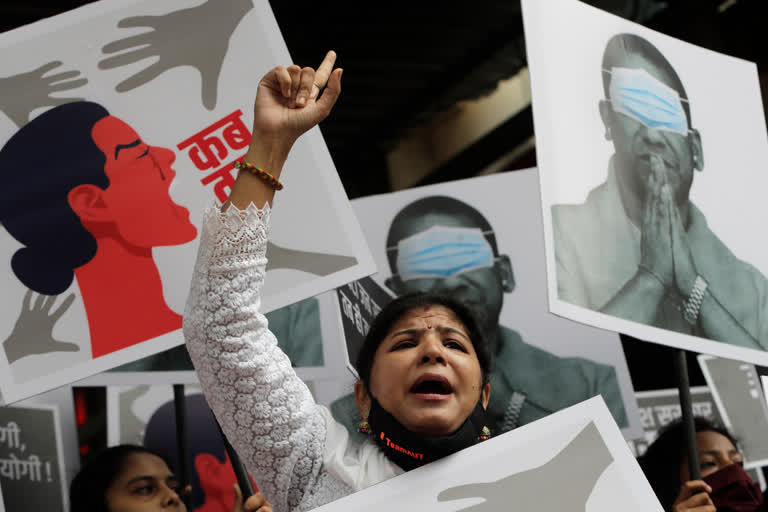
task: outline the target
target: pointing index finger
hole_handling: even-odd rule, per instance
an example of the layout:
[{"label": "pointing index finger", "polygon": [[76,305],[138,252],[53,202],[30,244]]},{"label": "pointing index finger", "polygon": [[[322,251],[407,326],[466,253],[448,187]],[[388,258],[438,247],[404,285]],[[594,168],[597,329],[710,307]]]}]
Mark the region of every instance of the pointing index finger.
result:
[{"label": "pointing index finger", "polygon": [[333,69],[336,59],[336,53],[331,49],[326,55],[322,62],[315,72],[314,82],[310,96],[312,99],[316,98],[319,92],[327,83]]}]

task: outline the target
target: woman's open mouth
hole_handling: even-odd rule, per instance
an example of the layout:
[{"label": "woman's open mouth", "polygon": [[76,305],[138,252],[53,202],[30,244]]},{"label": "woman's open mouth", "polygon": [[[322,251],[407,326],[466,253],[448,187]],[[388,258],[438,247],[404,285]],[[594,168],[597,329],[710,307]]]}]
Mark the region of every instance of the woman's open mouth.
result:
[{"label": "woman's open mouth", "polygon": [[440,375],[434,374],[424,374],[416,380],[416,382],[410,387],[409,393],[422,400],[447,400],[453,393],[452,386],[446,378]]}]

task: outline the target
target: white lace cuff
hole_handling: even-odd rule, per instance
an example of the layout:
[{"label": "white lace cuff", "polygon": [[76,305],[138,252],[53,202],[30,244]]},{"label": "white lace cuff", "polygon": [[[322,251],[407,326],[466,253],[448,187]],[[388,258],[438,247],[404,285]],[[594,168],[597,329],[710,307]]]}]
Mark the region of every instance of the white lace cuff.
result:
[{"label": "white lace cuff", "polygon": [[242,210],[231,204],[224,213],[218,205],[207,208],[204,213],[202,231],[200,243],[201,251],[209,254],[201,254],[209,264],[209,271],[213,273],[223,273],[241,270],[255,265],[266,264],[266,250],[269,231],[269,221],[272,210],[267,202],[261,210],[251,202],[248,207]]}]

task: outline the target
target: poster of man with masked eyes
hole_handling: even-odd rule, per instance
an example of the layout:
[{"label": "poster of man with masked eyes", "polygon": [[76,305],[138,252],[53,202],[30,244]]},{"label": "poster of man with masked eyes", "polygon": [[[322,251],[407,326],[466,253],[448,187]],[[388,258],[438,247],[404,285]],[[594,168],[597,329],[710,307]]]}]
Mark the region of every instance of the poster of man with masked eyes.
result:
[{"label": "poster of man with masked eyes", "polygon": [[768,187],[768,139],[755,64],[712,52],[672,38],[575,1],[559,0],[546,3],[523,1],[524,17],[532,87],[546,244],[550,308],[555,314],[650,341],[760,364],[768,362],[768,238],[762,234],[761,220],[766,218],[765,191]]},{"label": "poster of man with masked eyes", "polygon": [[[253,102],[259,80],[270,68],[292,62],[267,0],[235,0],[169,1],[118,0],[95,3],[0,35],[0,281],[0,390],[8,403],[182,344],[182,315],[192,273],[203,209],[225,202],[236,175],[234,163],[245,155],[249,144]],[[262,309],[266,313],[376,271],[319,130],[314,130],[298,141],[288,163],[279,200],[281,208],[271,216],[272,235]]]},{"label": "poster of man with masked eyes", "polygon": [[[487,411],[492,432],[498,434],[526,425],[596,395],[600,394],[628,440],[642,435],[626,359],[617,334],[567,321],[547,312],[546,277],[538,196],[538,177],[535,168],[425,186],[352,200],[352,204],[364,230],[380,272],[336,289],[349,364],[353,366],[374,317],[392,298],[422,291],[448,295],[471,307],[478,316],[480,328],[495,362],[489,377],[492,391]],[[366,437],[356,429],[361,417],[350,389],[332,402],[329,407],[335,419],[346,427],[351,437],[362,442]],[[510,205],[514,205],[515,216],[510,216]]]}]

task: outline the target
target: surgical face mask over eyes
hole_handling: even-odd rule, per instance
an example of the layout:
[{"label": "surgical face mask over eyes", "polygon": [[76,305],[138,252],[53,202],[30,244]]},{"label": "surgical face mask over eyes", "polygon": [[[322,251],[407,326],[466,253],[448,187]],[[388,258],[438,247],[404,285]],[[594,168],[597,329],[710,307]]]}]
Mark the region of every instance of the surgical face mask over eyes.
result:
[{"label": "surgical face mask over eyes", "polygon": [[682,104],[687,99],[681,99],[678,92],[660,81],[643,69],[635,69],[614,67],[610,70],[603,71],[611,74],[609,93],[609,99],[615,112],[619,112],[632,118],[650,128],[678,133],[685,136],[689,133],[686,114]]},{"label": "surgical face mask over eyes", "polygon": [[481,268],[493,267],[495,259],[494,253],[485,235],[493,231],[484,232],[478,228],[449,227],[445,226],[433,226],[425,231],[401,240],[397,245],[398,254],[396,263],[400,278],[404,280],[423,278],[444,278]]}]

